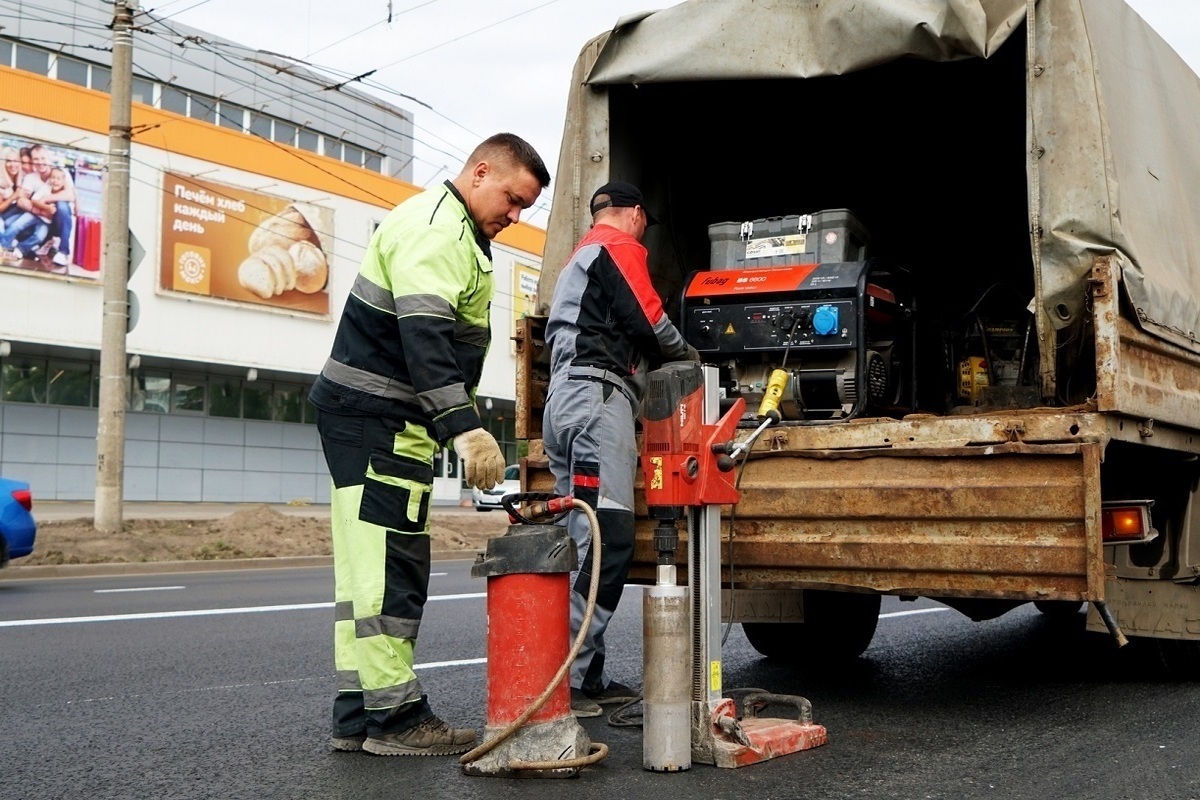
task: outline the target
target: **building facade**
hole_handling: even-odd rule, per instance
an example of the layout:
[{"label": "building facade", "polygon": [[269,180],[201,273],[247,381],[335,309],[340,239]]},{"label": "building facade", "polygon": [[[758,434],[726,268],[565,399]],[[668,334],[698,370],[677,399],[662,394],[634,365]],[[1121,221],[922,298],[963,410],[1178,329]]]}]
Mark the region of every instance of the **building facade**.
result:
[{"label": "building facade", "polygon": [[[204,33],[164,25],[159,36],[135,35],[135,96],[130,171],[131,323],[126,342],[130,388],[126,421],[125,499],[133,501],[329,502],[329,481],[306,394],[329,352],[338,319],[370,235],[390,208],[421,190],[403,179],[411,176],[412,122],[409,113],[358,93],[311,91],[319,77],[293,64],[228,43],[203,47]],[[85,500],[94,496],[103,282],[104,195],[109,108],[107,51],[97,50],[112,5],[61,0],[25,5],[18,24],[5,27],[0,38],[0,145],[5,155],[0,191],[26,183],[41,192],[41,204],[31,211],[0,205],[0,475],[30,481],[38,499]],[[513,332],[516,317],[532,305],[545,232],[521,223],[503,232],[493,246],[497,293],[492,309],[493,341],[476,401],[485,422],[515,464]],[[436,461],[435,503],[457,503],[464,496],[458,459],[445,450]],[[196,46],[177,55],[173,36]],[[288,95],[307,87],[303,105]],[[163,51],[140,50],[148,37]]]}]

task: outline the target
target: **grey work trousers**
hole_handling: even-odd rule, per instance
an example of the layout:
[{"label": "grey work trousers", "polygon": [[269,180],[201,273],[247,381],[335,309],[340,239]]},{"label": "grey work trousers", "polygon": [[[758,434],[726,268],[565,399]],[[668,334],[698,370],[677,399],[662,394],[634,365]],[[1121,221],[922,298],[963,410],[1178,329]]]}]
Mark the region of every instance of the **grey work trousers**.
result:
[{"label": "grey work trousers", "polygon": [[[633,490],[637,458],[633,407],[626,393],[608,381],[572,378],[558,383],[550,391],[543,417],[543,440],[550,468],[555,478],[555,494],[571,495],[589,504],[597,512],[602,543],[599,592],[588,632],[570,673],[571,686],[596,695],[612,680],[604,670],[606,649],[603,635],[619,601],[632,562],[634,539]],[[582,625],[591,575],[591,542],[588,518],[577,510],[568,515],[566,523],[579,555],[579,570],[572,574],[571,611],[570,618],[572,642]]]}]

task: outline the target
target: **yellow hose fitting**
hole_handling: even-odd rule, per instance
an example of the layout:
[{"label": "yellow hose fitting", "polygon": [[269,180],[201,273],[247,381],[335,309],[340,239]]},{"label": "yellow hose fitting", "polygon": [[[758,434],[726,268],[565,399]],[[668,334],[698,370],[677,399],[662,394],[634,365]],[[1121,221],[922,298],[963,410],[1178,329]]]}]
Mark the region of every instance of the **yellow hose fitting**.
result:
[{"label": "yellow hose fitting", "polygon": [[777,412],[787,383],[790,377],[788,371],[781,369],[776,369],[771,372],[760,406],[757,413],[759,418],[766,418],[772,411]]}]

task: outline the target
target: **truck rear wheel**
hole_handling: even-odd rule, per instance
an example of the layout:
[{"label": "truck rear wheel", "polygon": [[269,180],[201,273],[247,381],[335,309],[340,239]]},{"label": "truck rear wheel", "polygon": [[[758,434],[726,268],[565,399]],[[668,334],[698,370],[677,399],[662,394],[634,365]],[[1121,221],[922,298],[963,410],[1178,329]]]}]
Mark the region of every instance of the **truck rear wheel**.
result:
[{"label": "truck rear wheel", "polygon": [[881,595],[859,593],[806,590],[804,594],[805,623],[742,623],[743,630],[752,647],[765,657],[793,662],[806,657],[840,660],[855,659],[867,649],[875,633],[881,602]]},{"label": "truck rear wheel", "polygon": [[1156,639],[1150,640],[1150,644],[1156,648],[1158,657],[1164,669],[1170,677],[1179,680],[1195,680],[1200,678],[1200,642],[1188,640]]}]

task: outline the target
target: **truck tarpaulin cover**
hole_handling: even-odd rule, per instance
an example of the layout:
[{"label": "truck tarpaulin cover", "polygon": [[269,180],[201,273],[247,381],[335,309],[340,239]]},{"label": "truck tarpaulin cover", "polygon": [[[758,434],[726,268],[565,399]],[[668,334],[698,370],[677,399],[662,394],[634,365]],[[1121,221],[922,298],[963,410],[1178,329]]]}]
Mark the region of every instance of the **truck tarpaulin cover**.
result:
[{"label": "truck tarpaulin cover", "polygon": [[[846,75],[904,59],[943,62],[992,57],[1015,32],[1027,28],[1035,33],[1026,39],[1027,196],[1033,237],[1033,259],[1045,322],[1060,327],[1076,317],[1084,305],[1087,279],[1095,257],[1112,253],[1121,267],[1123,288],[1145,331],[1200,352],[1200,262],[1200,216],[1193,211],[1200,206],[1200,79],[1128,5],[1118,0],[943,0],[822,0],[691,0],[661,11],[625,19],[584,47],[574,73],[546,257],[550,282],[586,217],[586,198],[601,175],[589,173],[597,161],[571,142],[593,143],[609,128],[608,107],[594,90],[607,86],[702,81],[801,79]],[[936,153],[924,152],[930,172],[954,170],[955,164],[936,164]]]}]

